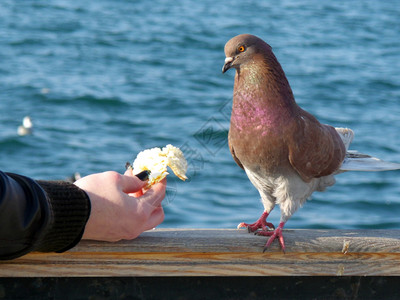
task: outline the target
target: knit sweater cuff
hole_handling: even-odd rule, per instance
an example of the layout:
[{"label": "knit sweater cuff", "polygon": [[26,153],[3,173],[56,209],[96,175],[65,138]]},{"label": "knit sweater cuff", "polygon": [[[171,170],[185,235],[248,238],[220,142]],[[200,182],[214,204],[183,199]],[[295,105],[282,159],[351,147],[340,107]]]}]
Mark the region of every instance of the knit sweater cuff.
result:
[{"label": "knit sweater cuff", "polygon": [[45,192],[49,203],[52,214],[48,231],[43,238],[37,251],[46,252],[64,252],[75,246],[81,239],[89,216],[91,207],[89,198],[83,190],[71,183],[63,181],[40,181],[39,179],[38,183]]}]

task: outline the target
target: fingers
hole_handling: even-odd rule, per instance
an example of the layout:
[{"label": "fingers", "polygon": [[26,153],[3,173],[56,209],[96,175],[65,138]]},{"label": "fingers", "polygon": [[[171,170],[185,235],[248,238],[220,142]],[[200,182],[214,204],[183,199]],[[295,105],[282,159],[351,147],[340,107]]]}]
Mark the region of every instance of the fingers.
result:
[{"label": "fingers", "polygon": [[[149,204],[154,207],[160,206],[163,199],[165,198],[166,186],[167,183],[166,178],[154,185],[147,191],[144,194],[142,190],[146,185],[148,181],[142,181],[137,177],[131,175],[133,170],[126,170],[125,175],[121,175],[115,172],[106,172],[110,176],[115,175],[114,180],[118,181],[118,184],[122,192],[131,196],[140,197],[141,201],[143,201],[147,204]],[[112,178],[109,179],[112,180]]]},{"label": "fingers", "polygon": [[144,194],[143,189],[139,191],[134,193],[129,193],[129,196],[133,196],[133,197],[137,198],[143,195]]},{"label": "fingers", "polygon": [[166,186],[166,179],[163,179],[162,181],[156,184],[150,189],[141,196],[137,196],[135,199],[142,208],[138,211],[141,211],[141,217],[144,219],[140,225],[142,231],[150,230],[154,228],[163,222],[165,216],[164,211],[161,205],[162,200],[165,198]]},{"label": "fingers", "polygon": [[133,169],[132,168],[128,168],[125,172],[124,175],[131,176],[133,176]]},{"label": "fingers", "polygon": [[164,218],[165,216],[163,208],[160,206],[156,208],[155,208],[148,219],[144,227],[144,230],[150,230],[156,227],[164,221]]},{"label": "fingers", "polygon": [[90,198],[92,210],[85,228],[83,238],[88,239],[111,241],[116,241],[122,239],[132,239],[136,237],[145,230],[148,230],[157,226],[164,220],[164,211],[160,204],[165,197],[166,187],[166,179],[155,185],[142,195],[137,197],[130,196],[142,191],[147,182],[141,180],[132,174],[132,170],[128,170],[124,175],[111,171],[89,175],[75,182],[75,184],[86,192]]},{"label": "fingers", "polygon": [[[141,188],[140,190],[132,193],[129,193],[129,195],[137,198],[138,197],[142,196],[143,195],[143,191]],[[129,176],[133,177],[134,176],[133,171],[133,169],[132,168],[128,168],[125,172],[124,174],[125,176]]]},{"label": "fingers", "polygon": [[142,188],[146,186],[146,181],[142,181],[138,178],[136,176],[130,175],[132,174],[132,170],[126,170],[125,175],[121,175],[120,180],[120,186],[123,192],[128,194],[129,193],[133,193],[141,191]]},{"label": "fingers", "polygon": [[146,203],[147,204],[149,204],[154,207],[158,207],[161,206],[161,201],[165,198],[166,186],[167,182],[165,177],[163,180],[156,184],[151,187],[151,189],[146,192],[140,199]]},{"label": "fingers", "polygon": [[[137,200],[141,202],[143,206],[143,213],[148,216],[144,218],[147,220],[142,224],[142,230],[149,230],[157,226],[163,222],[165,216],[163,208],[161,206],[162,201],[165,197],[167,181],[166,178],[154,185],[148,190],[143,194],[141,189],[146,185],[146,181],[142,181],[132,174],[132,170],[127,170],[123,176],[122,175],[121,186],[123,191],[131,196],[135,196]],[[139,187],[139,190],[135,190],[135,189]]]},{"label": "fingers", "polygon": [[133,170],[131,169],[127,169],[124,174],[124,175],[131,176],[135,176],[141,180],[142,181],[147,181],[149,178],[149,174],[150,176],[151,171],[147,170],[142,171],[136,174],[133,174]]}]

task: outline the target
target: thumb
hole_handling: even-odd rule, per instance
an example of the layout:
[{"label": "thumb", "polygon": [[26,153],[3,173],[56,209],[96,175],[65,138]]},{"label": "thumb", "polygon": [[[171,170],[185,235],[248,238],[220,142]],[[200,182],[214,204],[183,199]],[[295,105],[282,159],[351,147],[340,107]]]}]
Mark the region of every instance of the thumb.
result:
[{"label": "thumb", "polygon": [[[122,175],[121,178],[120,182],[120,186],[123,192],[128,194],[129,193],[134,193],[142,190],[147,184],[147,182],[145,181],[140,180],[138,177],[130,175]],[[124,173],[127,174],[127,173],[128,172]]]}]

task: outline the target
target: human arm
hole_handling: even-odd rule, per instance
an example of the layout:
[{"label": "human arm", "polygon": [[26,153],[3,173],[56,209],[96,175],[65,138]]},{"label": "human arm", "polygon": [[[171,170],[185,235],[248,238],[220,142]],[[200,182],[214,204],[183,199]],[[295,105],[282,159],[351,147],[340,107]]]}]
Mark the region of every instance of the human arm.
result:
[{"label": "human arm", "polygon": [[147,184],[133,175],[130,169],[124,176],[115,172],[106,172],[87,176],[79,180],[74,184],[62,181],[36,181],[24,176],[0,172],[0,259],[12,259],[33,251],[54,252],[63,252],[75,246],[82,238],[109,241],[116,241],[122,239],[132,239],[136,237],[142,232],[154,227],[163,221],[164,215],[161,202],[165,195],[166,181],[161,182],[143,194],[142,188]]},{"label": "human arm", "polygon": [[60,181],[37,181],[21,175],[0,172],[0,259],[12,259],[33,251],[54,252],[63,252],[76,245],[81,238],[87,220],[90,213],[90,201],[85,192],[71,183]]}]

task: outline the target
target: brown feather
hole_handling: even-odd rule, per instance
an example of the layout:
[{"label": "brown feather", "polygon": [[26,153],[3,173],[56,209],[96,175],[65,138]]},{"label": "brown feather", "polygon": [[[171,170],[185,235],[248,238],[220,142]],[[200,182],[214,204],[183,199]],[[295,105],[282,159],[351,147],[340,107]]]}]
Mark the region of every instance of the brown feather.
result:
[{"label": "brown feather", "polygon": [[235,154],[234,148],[231,142],[230,135],[229,133],[228,135],[228,142],[230,151],[232,156],[234,160],[237,164],[237,165],[243,169],[244,169],[243,165],[242,164]]},{"label": "brown feather", "polygon": [[291,136],[292,138],[288,141],[289,153],[289,160],[294,169],[297,171],[305,182],[309,182],[312,178],[316,178],[332,174],[338,170],[344,159],[346,151],[343,143],[340,137],[336,131],[332,126],[321,124],[311,115],[305,111],[301,110],[300,118],[298,118],[297,127]]}]

